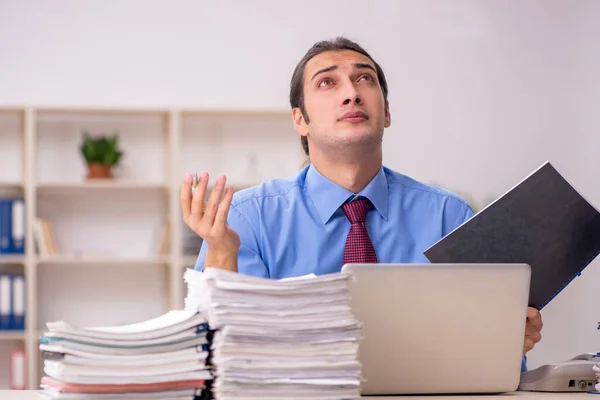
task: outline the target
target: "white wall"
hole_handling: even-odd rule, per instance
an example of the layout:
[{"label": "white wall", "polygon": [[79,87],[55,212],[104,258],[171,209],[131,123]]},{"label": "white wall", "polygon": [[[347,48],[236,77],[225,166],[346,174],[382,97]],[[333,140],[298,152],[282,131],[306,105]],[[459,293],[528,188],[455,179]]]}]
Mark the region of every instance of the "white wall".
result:
[{"label": "white wall", "polygon": [[[485,206],[548,158],[593,202],[600,207],[599,159],[600,83],[596,77],[600,64],[600,2],[589,0],[471,0],[443,1],[423,0],[401,1],[238,1],[206,2],[195,1],[103,0],[17,1],[0,0],[0,105],[176,106],[287,109],[289,79],[296,62],[314,41],[341,34],[360,41],[383,66],[389,81],[393,123],[385,137],[385,164],[427,182],[434,182],[464,195],[476,209]],[[566,358],[578,353],[600,350],[600,333],[596,329],[599,313],[600,260],[595,262],[544,310],[544,339],[530,355],[530,366]]]}]

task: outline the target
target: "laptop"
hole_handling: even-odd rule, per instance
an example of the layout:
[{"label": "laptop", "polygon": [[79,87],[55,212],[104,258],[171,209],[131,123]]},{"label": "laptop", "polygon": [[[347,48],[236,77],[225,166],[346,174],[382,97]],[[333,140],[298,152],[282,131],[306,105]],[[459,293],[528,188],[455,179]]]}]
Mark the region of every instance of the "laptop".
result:
[{"label": "laptop", "polygon": [[519,385],[531,272],[529,264],[346,264],[341,269],[353,274],[350,285],[350,304],[355,315],[362,323],[362,336],[359,346],[359,360],[362,364],[362,395],[445,394],[492,394],[516,391]]}]

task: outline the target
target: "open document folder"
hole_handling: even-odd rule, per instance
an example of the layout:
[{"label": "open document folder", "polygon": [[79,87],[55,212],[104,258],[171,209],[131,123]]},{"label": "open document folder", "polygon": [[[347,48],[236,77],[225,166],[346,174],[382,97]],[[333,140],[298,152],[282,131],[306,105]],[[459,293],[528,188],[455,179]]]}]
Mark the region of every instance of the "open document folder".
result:
[{"label": "open document folder", "polygon": [[426,250],[424,254],[433,263],[528,263],[532,269],[529,305],[540,310],[552,300],[600,254],[600,211],[578,192],[550,163],[546,162],[502,196]]},{"label": "open document folder", "polygon": [[74,327],[63,321],[47,323],[48,331],[43,334],[40,341],[40,350],[44,359],[44,376],[41,381],[42,393],[48,398],[92,398],[96,399],[111,398],[117,395],[121,398],[179,398],[190,399],[203,390],[206,381],[211,380],[213,376],[206,362],[208,354],[207,321],[196,311],[174,310],[153,319],[134,324],[110,327],[92,327],[88,328]]},{"label": "open document folder", "polygon": [[190,312],[198,311],[206,317],[214,338],[211,345],[211,358],[215,373],[212,389],[215,398],[221,400],[270,399],[360,399],[361,368],[358,358],[358,343],[361,326],[352,313],[349,301],[348,274],[340,273],[315,277],[275,280],[248,276],[208,267],[204,272],[188,269],[183,276],[189,288],[184,307]]}]

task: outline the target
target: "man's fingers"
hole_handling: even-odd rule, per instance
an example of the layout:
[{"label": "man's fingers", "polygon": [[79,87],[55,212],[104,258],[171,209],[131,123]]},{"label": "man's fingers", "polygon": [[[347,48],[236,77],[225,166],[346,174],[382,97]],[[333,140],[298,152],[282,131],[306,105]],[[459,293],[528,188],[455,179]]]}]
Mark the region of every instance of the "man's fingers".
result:
[{"label": "man's fingers", "polygon": [[540,312],[536,309],[532,307],[528,307],[527,312],[527,317],[523,350],[523,356],[528,352],[534,348],[535,344],[541,341],[541,330],[543,326]]},{"label": "man's fingers", "polygon": [[226,177],[224,175],[220,175],[217,179],[214,187],[212,190],[209,198],[206,205],[206,210],[204,214],[204,221],[208,226],[212,227],[214,223],[215,218],[218,206],[222,196],[223,190],[224,185],[226,181]]},{"label": "man's fingers", "polygon": [[198,182],[193,195],[191,209],[191,214],[192,218],[199,222],[203,218],[204,208],[204,203],[205,195],[209,178],[208,173],[202,171],[198,176]]},{"label": "man's fingers", "polygon": [[540,331],[539,330],[539,329],[530,323],[528,321],[526,324],[525,335],[530,335]]},{"label": "man's fingers", "polygon": [[540,332],[543,327],[543,323],[542,321],[540,312],[536,309],[532,307],[528,307],[527,314],[527,318],[528,322],[537,328]]},{"label": "man's fingers", "polygon": [[526,338],[524,343],[523,354],[524,355],[528,352],[533,349],[534,345],[534,342],[530,339]]},{"label": "man's fingers", "polygon": [[191,189],[192,177],[189,173],[185,175],[183,183],[181,187],[180,194],[180,204],[182,212],[183,219],[187,222],[191,214]]},{"label": "man's fingers", "polygon": [[215,218],[214,227],[223,227],[225,226],[232,199],[234,191],[232,187],[227,187],[220,206],[216,214]]},{"label": "man's fingers", "polygon": [[531,333],[526,332],[525,338],[530,340],[534,343],[537,343],[541,341],[542,337],[541,333],[538,331],[532,331],[534,332],[529,332]]},{"label": "man's fingers", "polygon": [[539,311],[533,307],[528,307],[527,310],[527,318],[529,319],[533,319],[539,316]]}]

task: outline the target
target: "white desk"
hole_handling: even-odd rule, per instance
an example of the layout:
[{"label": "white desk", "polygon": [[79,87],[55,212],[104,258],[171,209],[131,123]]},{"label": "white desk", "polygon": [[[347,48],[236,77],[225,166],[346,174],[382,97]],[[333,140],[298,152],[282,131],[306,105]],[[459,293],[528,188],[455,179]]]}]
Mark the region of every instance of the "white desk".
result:
[{"label": "white desk", "polygon": [[[552,393],[530,392],[516,392],[499,395],[479,395],[457,396],[453,395],[443,396],[386,396],[364,397],[368,399],[379,400],[397,400],[401,399],[424,400],[444,399],[451,400],[538,400],[536,399],[545,400],[600,400],[600,395],[583,393]],[[39,400],[43,398],[34,391],[12,391],[0,390],[0,400]]]}]

